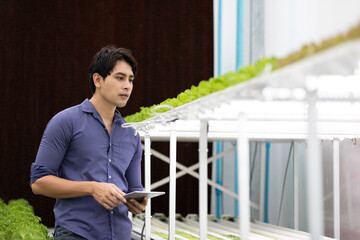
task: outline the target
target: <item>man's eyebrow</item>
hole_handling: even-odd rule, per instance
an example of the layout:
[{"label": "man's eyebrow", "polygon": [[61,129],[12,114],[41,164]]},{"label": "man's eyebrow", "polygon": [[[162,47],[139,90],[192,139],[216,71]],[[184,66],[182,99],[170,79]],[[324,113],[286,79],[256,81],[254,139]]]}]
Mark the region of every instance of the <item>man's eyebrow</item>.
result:
[{"label": "man's eyebrow", "polygon": [[[116,72],[118,73],[114,73],[114,75],[119,75],[126,76],[126,74],[121,72]],[[130,75],[128,76],[134,78],[134,75]]]}]

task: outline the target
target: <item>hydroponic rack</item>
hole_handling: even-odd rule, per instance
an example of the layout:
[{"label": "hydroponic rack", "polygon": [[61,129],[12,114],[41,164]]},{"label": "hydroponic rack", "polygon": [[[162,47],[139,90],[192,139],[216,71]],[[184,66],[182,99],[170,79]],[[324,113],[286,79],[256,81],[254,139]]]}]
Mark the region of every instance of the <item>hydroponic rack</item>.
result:
[{"label": "hydroponic rack", "polygon": [[[166,140],[170,142],[169,173],[169,215],[169,239],[175,239],[176,167],[180,168],[183,172],[199,178],[199,239],[206,239],[208,226],[207,215],[207,183],[225,192],[222,187],[210,181],[207,175],[207,164],[218,155],[209,160],[207,156],[207,141],[224,140],[237,140],[238,168],[238,177],[239,195],[228,191],[227,193],[239,199],[239,207],[240,213],[238,227],[241,234],[241,239],[249,239],[250,233],[249,166],[249,140],[296,140],[307,141],[308,151],[307,160],[308,196],[312,196],[308,203],[308,216],[311,235],[313,239],[320,239],[323,234],[323,201],[321,181],[322,171],[320,156],[319,139],[333,139],[334,171],[334,228],[335,238],[339,238],[340,225],[339,210],[339,141],[345,138],[360,138],[360,72],[360,40],[355,40],[340,45],[273,72],[265,70],[262,75],[251,80],[209,95],[141,122],[130,124],[141,136],[144,141],[145,167],[145,190],[151,190],[150,173],[150,160],[152,152],[151,141]],[[176,162],[176,141],[199,141],[199,165],[187,168]],[[150,239],[151,225],[150,214],[151,210],[150,203],[146,211],[146,239]],[[199,167],[199,174],[193,171]]]}]

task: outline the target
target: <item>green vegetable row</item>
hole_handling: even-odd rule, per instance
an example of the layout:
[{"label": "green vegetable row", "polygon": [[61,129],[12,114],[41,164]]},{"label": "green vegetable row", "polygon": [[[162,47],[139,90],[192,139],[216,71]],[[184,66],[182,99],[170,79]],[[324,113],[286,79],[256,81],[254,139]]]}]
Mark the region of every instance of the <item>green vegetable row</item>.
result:
[{"label": "green vegetable row", "polygon": [[31,205],[26,200],[22,199],[14,200],[10,200],[7,206],[1,198],[0,200],[0,240],[21,240],[19,239],[36,240],[51,239],[48,235],[48,231],[47,227],[40,223],[41,221],[40,217],[34,215],[34,211]]},{"label": "green vegetable row", "polygon": [[324,50],[346,41],[358,38],[360,38],[360,22],[358,25],[350,29],[347,33],[338,35],[325,40],[319,44],[311,43],[302,47],[300,50],[280,59],[274,58],[264,58],[248,66],[241,67],[238,72],[233,72],[227,73],[216,78],[211,78],[208,80],[201,81],[197,86],[193,86],[189,89],[182,92],[175,98],[171,98],[164,101],[159,104],[148,107],[141,107],[139,112],[125,117],[126,122],[139,122],[145,120],[154,116],[154,114],[168,111],[170,109],[163,105],[168,105],[175,108],[199,98],[223,89],[251,79],[261,73],[267,64],[271,64],[273,71],[277,69],[295,62],[299,60]]},{"label": "green vegetable row", "polygon": [[[230,72],[226,74],[220,76],[216,78],[211,78],[208,80],[203,80],[196,86],[193,85],[190,89],[188,89],[181,93],[175,98],[168,99],[164,101],[159,104],[148,107],[141,107],[139,112],[128,116],[124,118],[128,122],[139,122],[145,120],[154,116],[153,112],[154,113],[160,113],[165,112],[170,109],[164,105],[168,105],[174,108],[195,100],[196,99],[200,98],[212,93],[226,88],[248,80],[256,76],[263,71],[266,65],[270,63],[273,67],[276,60],[275,58],[264,58],[251,65],[240,68],[238,72]],[[164,106],[163,109],[159,107]],[[154,108],[158,108],[155,110]]]},{"label": "green vegetable row", "polygon": [[[191,240],[195,240],[200,239],[190,234],[184,232],[178,231],[176,231],[176,234],[187,239]],[[152,232],[155,234],[165,239],[168,239],[168,235],[166,233],[156,232]],[[224,236],[231,239],[235,239],[236,240],[240,238],[238,237],[230,234],[228,235],[222,235]],[[220,239],[211,235],[207,235],[208,239],[213,240],[217,240]],[[177,239],[179,238],[174,238]]]}]

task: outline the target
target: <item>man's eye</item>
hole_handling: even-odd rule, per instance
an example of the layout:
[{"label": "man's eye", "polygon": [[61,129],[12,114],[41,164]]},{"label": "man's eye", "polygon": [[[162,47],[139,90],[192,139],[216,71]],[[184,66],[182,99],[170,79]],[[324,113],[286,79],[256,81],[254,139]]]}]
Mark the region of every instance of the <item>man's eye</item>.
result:
[{"label": "man's eye", "polygon": [[123,77],[117,77],[118,80],[123,80]]}]

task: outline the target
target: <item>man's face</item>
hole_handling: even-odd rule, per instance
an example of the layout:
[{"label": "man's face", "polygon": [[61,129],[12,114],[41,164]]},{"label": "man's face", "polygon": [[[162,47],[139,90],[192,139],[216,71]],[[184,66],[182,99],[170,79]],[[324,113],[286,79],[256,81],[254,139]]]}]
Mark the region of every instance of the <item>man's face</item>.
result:
[{"label": "man's face", "polygon": [[133,87],[134,75],[131,66],[125,61],[117,61],[117,62],[113,69],[110,73],[105,79],[100,81],[101,82],[100,87],[96,89],[105,101],[120,108],[125,106],[127,102],[130,97]]}]

